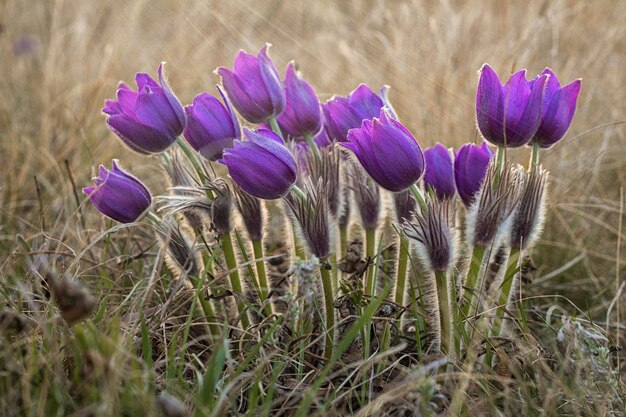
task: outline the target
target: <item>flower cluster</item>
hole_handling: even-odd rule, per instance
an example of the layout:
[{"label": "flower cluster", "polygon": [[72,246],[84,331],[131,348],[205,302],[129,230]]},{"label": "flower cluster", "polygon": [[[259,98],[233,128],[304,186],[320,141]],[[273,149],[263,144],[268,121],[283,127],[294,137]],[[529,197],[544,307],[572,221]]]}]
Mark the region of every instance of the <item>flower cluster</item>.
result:
[{"label": "flower cluster", "polygon": [[[430,274],[439,300],[440,350],[453,355],[450,273],[458,267],[457,255],[468,253],[461,313],[468,314],[476,305],[489,247],[502,247],[509,251],[525,251],[532,246],[543,226],[547,173],[538,163],[540,149],[552,146],[564,136],[572,121],[581,84],[579,79],[563,87],[550,68],[528,81],[525,70],[516,72],[503,84],[489,64],[481,68],[476,97],[477,127],[485,142],[464,144],[455,151],[439,143],[426,148],[400,119],[388,101],[386,86],[378,94],[363,83],[346,96],[335,96],[323,103],[292,62],[288,64],[282,81],[265,45],[256,56],[240,51],[232,68],[217,69],[223,85],[216,87],[221,99],[204,91],[183,107],[165,80],[162,64],[158,70],[158,82],[146,74],[136,74],[137,92],[120,82],[116,100],[107,100],[103,109],[110,129],[131,149],[141,153],[162,153],[165,167],[172,180],[172,195],[160,198],[160,211],[170,215],[161,230],[173,230],[171,214],[182,211],[196,233],[216,232],[222,247],[243,326],[251,323],[241,298],[246,287],[255,287],[266,315],[273,312],[263,258],[263,241],[268,222],[264,215],[267,204],[273,213],[282,212],[293,233],[294,256],[318,260],[325,301],[325,355],[331,356],[334,318],[333,302],[340,292],[337,277],[331,281],[327,270],[337,268],[337,260],[348,256],[348,238],[356,238],[352,224],[357,223],[365,235],[365,257],[371,261],[376,255],[375,239],[391,239],[381,233],[386,199],[394,200],[400,245],[415,253]],[[153,199],[144,184],[120,168],[114,160],[112,171],[102,167],[93,187],[83,188],[96,209],[118,222],[133,223],[149,210]],[[256,282],[242,283],[230,235],[242,223],[255,249]],[[507,162],[505,148],[515,148],[532,145],[531,163],[527,169]],[[396,300],[402,303],[408,262],[398,250]],[[379,290],[373,268],[366,270],[363,295],[371,298]],[[187,172],[180,154],[169,149],[176,142],[196,172]],[[461,247],[459,219],[465,211],[465,251]],[[360,221],[349,216],[352,211],[360,213]],[[200,273],[201,265],[186,272]],[[186,259],[184,254],[174,254],[174,259]],[[159,223],[157,215],[151,212],[150,219]],[[283,201],[278,207],[267,200]],[[248,124],[242,128],[238,115]],[[208,218],[211,228],[202,226]]]}]

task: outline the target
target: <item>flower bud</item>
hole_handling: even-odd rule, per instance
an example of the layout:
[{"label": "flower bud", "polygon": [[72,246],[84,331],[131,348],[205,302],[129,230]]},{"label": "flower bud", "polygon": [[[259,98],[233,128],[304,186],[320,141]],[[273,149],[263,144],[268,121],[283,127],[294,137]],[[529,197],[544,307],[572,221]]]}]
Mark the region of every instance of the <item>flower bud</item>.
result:
[{"label": "flower bud", "polygon": [[265,129],[252,130],[244,129],[244,133],[248,141],[235,140],[233,148],[226,149],[223,157],[219,162],[227,166],[231,177],[235,183],[245,191],[253,196],[264,199],[277,199],[287,194],[296,180],[297,173],[296,162],[289,150],[282,144],[282,140],[273,132]]},{"label": "flower bud", "polygon": [[426,149],[424,152],[425,166],[424,183],[435,191],[439,199],[450,199],[454,197],[456,190],[454,176],[453,162],[449,150],[440,144],[436,144],[434,147]]},{"label": "flower bud", "polygon": [[428,270],[435,271],[445,271],[454,264],[456,252],[456,237],[454,233],[453,220],[449,207],[449,201],[443,201],[429,197],[426,197],[427,210],[423,211],[417,211],[412,218],[406,219],[402,224],[403,230],[415,245],[420,259]]},{"label": "flower bud", "polygon": [[484,179],[490,161],[493,157],[494,153],[484,141],[481,146],[470,144],[466,144],[461,147],[455,155],[454,168],[454,175],[456,188],[462,200],[466,207],[470,206],[475,196],[478,192]]},{"label": "flower bud", "polygon": [[133,176],[120,169],[115,159],[112,163],[112,170],[108,170],[102,165],[100,165],[99,172],[99,177],[92,178],[96,187],[86,187],[81,191],[89,196],[91,202],[101,213],[121,223],[131,223],[137,221],[146,210],[150,207],[152,200],[150,193],[143,183]]},{"label": "flower bud", "polygon": [[292,137],[303,137],[307,135],[314,135],[318,133],[322,126],[322,113],[320,104],[316,94],[312,87],[298,75],[292,62],[288,66],[285,77],[285,83],[286,105],[284,111],[278,116],[277,120],[283,132]]},{"label": "flower bud", "polygon": [[171,90],[163,75],[163,63],[158,67],[159,84],[147,74],[141,73],[136,74],[136,81],[139,91],[133,91],[126,83],[120,83],[117,92],[117,100],[106,100],[105,105],[102,111],[107,115],[107,123],[110,129],[119,136],[121,140],[133,150],[145,154],[162,152],[174,143],[185,127],[185,119],[183,107]]},{"label": "flower bud", "polygon": [[364,120],[360,128],[350,130],[348,134],[348,141],[339,144],[352,151],[368,174],[382,187],[393,192],[397,192],[407,189],[421,178],[424,170],[424,158],[421,150],[415,138],[401,123],[390,117],[386,111],[382,110],[379,117],[372,120]]},{"label": "flower bud", "polygon": [[486,247],[490,245],[503,226],[505,221],[509,220],[512,212],[518,204],[523,183],[522,170],[507,164],[499,174],[499,166],[493,161],[489,166],[486,176],[476,199],[472,204],[469,210],[467,220],[467,231],[466,236],[471,246],[477,245]]},{"label": "flower bud", "polygon": [[518,206],[513,214],[511,229],[510,244],[512,248],[525,249],[533,245],[538,238],[543,227],[545,207],[546,187],[548,177],[548,173],[540,166],[526,174],[526,178]]},{"label": "flower bud", "polygon": [[476,109],[478,128],[485,139],[496,145],[511,147],[519,147],[525,145],[532,139],[540,125],[542,110],[543,90],[548,76],[544,75],[529,81],[525,78],[526,70],[518,71],[510,77],[506,84],[502,85],[498,76],[489,65],[485,63],[480,72],[480,77],[476,99]]},{"label": "flower bud", "polygon": [[224,67],[217,68],[218,73],[221,77],[224,88],[237,111],[247,120],[252,123],[263,123],[283,112],[286,100],[283,86],[275,66],[267,54],[269,45],[265,45],[256,57],[243,51],[239,52],[234,61],[234,67],[232,71]]},{"label": "flower bud", "polygon": [[224,105],[216,98],[207,93],[202,93],[194,98],[193,104],[185,107],[185,112],[187,116],[187,124],[184,130],[184,136],[188,143],[199,153],[205,158],[212,161],[216,161],[222,157],[224,149],[232,147],[233,140],[241,138],[241,134],[239,124],[228,99],[218,87],[226,105]]}]

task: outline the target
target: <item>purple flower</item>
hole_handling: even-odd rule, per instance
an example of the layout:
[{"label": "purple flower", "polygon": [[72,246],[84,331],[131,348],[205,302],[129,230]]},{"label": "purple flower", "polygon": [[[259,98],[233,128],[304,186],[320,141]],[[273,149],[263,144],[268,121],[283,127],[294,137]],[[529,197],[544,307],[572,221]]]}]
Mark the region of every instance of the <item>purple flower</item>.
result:
[{"label": "purple flower", "polygon": [[134,91],[126,84],[122,82],[118,85],[117,100],[106,100],[102,112],[108,115],[107,122],[110,129],[120,137],[131,149],[144,154],[162,152],[170,146],[183,131],[185,124],[183,107],[171,90],[163,75],[163,63],[158,67],[159,83],[144,73],[138,73],[135,78],[139,91]]},{"label": "purple flower", "polygon": [[285,80],[286,105],[284,111],[278,116],[277,120],[283,132],[293,137],[303,137],[307,135],[314,135],[319,132],[322,126],[322,113],[320,104],[316,94],[312,87],[297,74],[293,63],[289,63],[286,73]]},{"label": "purple flower", "polygon": [[133,176],[120,169],[116,160],[113,160],[111,170],[107,170],[102,164],[99,168],[99,177],[92,178],[96,187],[86,187],[81,191],[89,196],[91,202],[100,212],[116,221],[123,223],[130,223],[134,222],[150,207],[152,199],[150,193],[143,183]]},{"label": "purple flower", "polygon": [[447,148],[440,144],[436,144],[434,147],[426,149],[424,152],[425,166],[424,183],[432,188],[440,199],[445,199],[452,198],[455,194],[456,189],[455,184],[453,162],[450,152]]},{"label": "purple flower", "polygon": [[215,161],[221,158],[225,148],[232,147],[233,140],[241,138],[241,133],[239,124],[228,99],[218,86],[218,89],[224,100],[225,106],[215,97],[207,93],[203,93],[195,97],[192,105],[185,106],[185,112],[187,116],[187,124],[184,130],[184,135],[188,143],[207,160]]},{"label": "purple flower", "polygon": [[497,75],[489,65],[485,64],[481,70],[476,99],[476,107],[478,128],[485,139],[496,145],[511,147],[518,147],[526,144],[533,138],[541,122],[543,91],[547,76],[543,75],[533,80],[528,81],[525,77],[526,71],[522,70],[512,75],[506,83],[502,85]]},{"label": "purple flower", "polygon": [[363,167],[374,180],[384,188],[394,192],[398,192],[407,189],[421,177],[424,169],[424,158],[421,150],[415,138],[401,123],[389,116],[384,108],[380,113],[380,118],[373,118],[373,120],[363,120],[361,127],[356,129],[351,129],[348,133],[348,141],[339,144],[353,152]]},{"label": "purple flower", "polygon": [[236,110],[248,121],[254,123],[261,123],[266,122],[271,118],[278,116],[284,110],[286,99],[283,87],[277,71],[267,52],[269,45],[265,45],[256,57],[241,50],[235,58],[233,71],[223,67],[218,68],[218,73],[222,78],[223,85]]},{"label": "purple flower", "polygon": [[540,125],[534,137],[534,141],[544,148],[548,148],[558,141],[564,136],[570,125],[576,110],[576,104],[580,89],[582,80],[578,79],[563,87],[562,88],[556,75],[547,67],[540,76],[548,75],[544,97]]},{"label": "purple flower", "polygon": [[284,146],[281,139],[273,132],[266,129],[250,130],[244,128],[244,134],[248,141],[235,140],[233,148],[226,149],[222,158],[219,162],[227,166],[231,177],[238,186],[251,195],[263,199],[277,199],[287,194],[296,180],[297,173],[296,162],[289,150]]},{"label": "purple flower", "polygon": [[485,142],[480,146],[468,143],[462,146],[455,155],[454,168],[454,174],[457,190],[464,204],[469,207],[479,190],[485,176],[490,161],[494,154],[490,147]]},{"label": "purple flower", "polygon": [[347,97],[333,97],[322,106],[324,114],[325,127],[327,131],[329,138],[339,141],[346,141],[348,130],[360,127],[363,120],[367,119],[371,119],[378,116],[384,104],[382,99],[377,95],[365,84],[361,84]]}]

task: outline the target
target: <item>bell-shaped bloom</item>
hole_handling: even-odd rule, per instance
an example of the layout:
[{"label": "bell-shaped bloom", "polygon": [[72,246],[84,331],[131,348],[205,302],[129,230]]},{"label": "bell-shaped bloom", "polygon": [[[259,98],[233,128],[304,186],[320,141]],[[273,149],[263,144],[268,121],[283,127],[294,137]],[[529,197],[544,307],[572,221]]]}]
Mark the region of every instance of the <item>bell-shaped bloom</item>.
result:
[{"label": "bell-shaped bloom", "polygon": [[454,164],[454,176],[457,190],[464,204],[469,207],[479,190],[484,179],[490,161],[494,154],[490,147],[485,142],[480,146],[468,143],[464,145],[456,152]]},{"label": "bell-shaped bloom", "polygon": [[117,100],[106,100],[102,110],[107,116],[107,123],[110,129],[120,137],[131,149],[144,154],[162,152],[174,143],[185,127],[185,119],[183,107],[171,90],[163,75],[163,63],[158,67],[159,84],[146,73],[137,73],[136,80],[138,91],[133,91],[126,83],[120,83],[117,92]]},{"label": "bell-shaped bloom", "polygon": [[543,92],[548,76],[544,75],[529,81],[525,79],[526,71],[522,70],[517,72],[510,77],[506,84],[502,85],[498,76],[489,65],[485,64],[481,70],[476,99],[476,108],[478,128],[485,139],[496,145],[511,147],[519,147],[528,143],[536,133],[541,121]]},{"label": "bell-shaped bloom", "polygon": [[356,129],[351,129],[348,133],[348,142],[341,143],[342,146],[352,151],[358,159],[365,170],[379,185],[388,190],[395,192],[403,191],[420,179],[424,170],[424,157],[416,139],[401,123],[389,116],[383,108],[379,117],[371,120],[363,120],[361,127]]},{"label": "bell-shaped bloom", "polygon": [[456,189],[455,184],[453,161],[449,150],[441,144],[437,144],[433,147],[429,148],[424,151],[425,166],[424,182],[426,186],[430,186],[435,192],[440,199],[445,199],[452,198],[455,194]]},{"label": "bell-shaped bloom", "polygon": [[146,210],[150,207],[152,200],[150,192],[143,183],[133,176],[119,168],[116,160],[113,160],[111,170],[106,169],[102,164],[99,168],[99,176],[92,179],[96,187],[85,187],[82,191],[89,196],[91,202],[101,213],[121,223],[131,223],[137,221]]},{"label": "bell-shaped bloom", "polygon": [[233,141],[242,137],[239,124],[228,99],[218,87],[226,105],[224,105],[215,97],[207,93],[203,93],[195,97],[192,105],[185,106],[185,112],[187,116],[187,124],[183,132],[186,140],[195,150],[208,160],[215,161],[221,158],[225,148],[232,147]]},{"label": "bell-shaped bloom", "polygon": [[235,140],[233,148],[226,149],[222,158],[219,162],[226,165],[233,181],[246,192],[255,197],[268,200],[280,198],[287,194],[297,179],[297,166],[294,158],[287,147],[283,145],[282,140],[272,131],[265,129],[252,130],[244,129],[244,134],[248,141]]},{"label": "bell-shaped bloom", "polygon": [[564,136],[572,121],[576,108],[577,100],[580,90],[582,80],[578,79],[563,87],[561,85],[556,75],[547,67],[540,76],[548,75],[549,77],[546,83],[540,126],[535,134],[534,141],[544,148],[548,148],[558,141]]},{"label": "bell-shaped bloom", "polygon": [[363,120],[368,119],[372,119],[378,116],[384,104],[382,99],[377,95],[365,84],[361,84],[347,97],[333,97],[323,105],[324,119],[325,127],[329,138],[338,141],[346,141],[348,130],[360,127]]},{"label": "bell-shaped bloom", "polygon": [[318,133],[322,126],[322,113],[321,106],[315,92],[311,86],[299,76],[294,67],[294,63],[289,63],[285,77],[285,83],[286,105],[284,111],[278,116],[277,120],[282,131],[292,137],[303,137],[307,135],[314,135]]},{"label": "bell-shaped bloom", "polygon": [[285,107],[286,98],[284,89],[276,68],[267,53],[269,45],[265,45],[256,57],[241,50],[237,55],[234,62],[234,67],[232,71],[224,67],[217,68],[218,73],[222,78],[223,85],[236,110],[248,121],[254,123],[263,123],[281,114]]}]

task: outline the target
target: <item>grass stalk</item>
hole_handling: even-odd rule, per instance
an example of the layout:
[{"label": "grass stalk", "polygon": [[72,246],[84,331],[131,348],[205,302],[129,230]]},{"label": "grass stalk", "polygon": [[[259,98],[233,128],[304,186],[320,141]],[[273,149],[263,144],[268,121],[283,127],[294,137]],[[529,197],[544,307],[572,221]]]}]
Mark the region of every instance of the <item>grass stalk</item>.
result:
[{"label": "grass stalk", "polygon": [[404,235],[400,234],[398,255],[397,270],[397,274],[395,292],[395,296],[394,300],[396,304],[404,306],[404,299],[406,282],[408,262],[409,253],[408,250],[408,242]]}]

